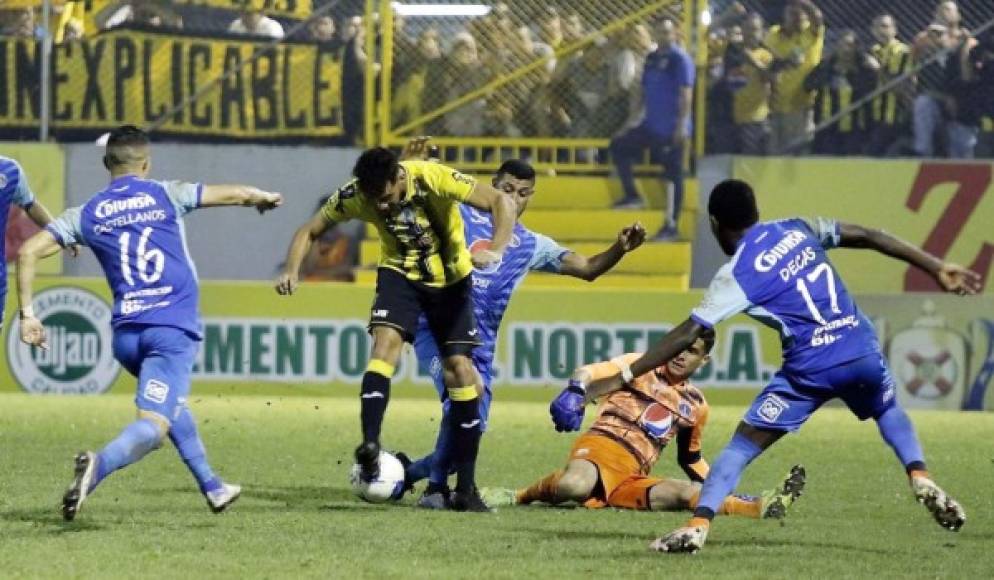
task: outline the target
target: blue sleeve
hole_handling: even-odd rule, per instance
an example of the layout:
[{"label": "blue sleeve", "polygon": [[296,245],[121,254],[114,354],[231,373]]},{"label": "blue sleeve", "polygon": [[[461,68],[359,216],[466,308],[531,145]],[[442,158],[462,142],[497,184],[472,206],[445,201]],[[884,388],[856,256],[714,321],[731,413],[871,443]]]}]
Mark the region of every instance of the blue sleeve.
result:
[{"label": "blue sleeve", "polygon": [[535,251],[528,266],[529,270],[540,271],[552,273],[559,273],[562,268],[562,260],[571,250],[567,249],[548,237],[538,233],[534,233],[536,241]]},{"label": "blue sleeve", "polygon": [[194,183],[188,183],[177,181],[158,182],[164,189],[179,214],[184,215],[200,207],[204,184]]},{"label": "blue sleeve", "polygon": [[81,207],[74,207],[67,210],[47,225],[45,229],[54,236],[56,240],[61,246],[66,247],[73,245],[87,245],[81,230]]},{"label": "blue sleeve", "polygon": [[721,322],[747,309],[750,303],[743,289],[734,276],[733,269],[733,263],[728,263],[719,269],[708,288],[700,304],[692,310],[691,318],[698,323],[705,327],[712,328]]},{"label": "blue sleeve", "polygon": [[14,163],[17,173],[17,185],[12,198],[13,202],[24,209],[28,209],[35,201],[35,196],[30,188],[27,176],[20,164]]}]

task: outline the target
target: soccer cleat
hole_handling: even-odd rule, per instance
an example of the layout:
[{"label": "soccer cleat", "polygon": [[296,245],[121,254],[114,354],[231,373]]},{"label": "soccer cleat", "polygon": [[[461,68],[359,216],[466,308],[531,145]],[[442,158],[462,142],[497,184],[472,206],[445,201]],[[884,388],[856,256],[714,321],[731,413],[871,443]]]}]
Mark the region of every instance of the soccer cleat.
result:
[{"label": "soccer cleat", "polygon": [[413,462],[405,452],[396,452],[394,455],[400,462],[404,469],[405,475],[403,486],[397,491],[396,496],[392,499],[399,499],[408,492],[412,492],[414,489],[415,482],[410,480],[408,473],[408,468]]},{"label": "soccer cleat", "polygon": [[457,490],[452,493],[450,499],[451,508],[453,511],[482,513],[487,513],[495,511],[486,504],[479,494],[479,490],[475,487],[467,491],[461,491]]},{"label": "soccer cleat", "polygon": [[693,554],[699,551],[703,546],[706,541],[709,528],[705,526],[693,527],[681,527],[668,534],[657,539],[650,544],[650,549],[658,552],[675,553],[689,553]]},{"label": "soccer cleat", "polygon": [[959,531],[965,522],[966,518],[965,512],[960,504],[950,497],[930,479],[925,477],[914,477],[911,482],[912,488],[917,500],[925,506],[939,525],[950,531]]},{"label": "soccer cleat", "polygon": [[492,508],[506,506],[517,505],[517,493],[515,489],[501,488],[481,488],[480,494],[485,504]]},{"label": "soccer cleat", "polygon": [[223,512],[240,497],[242,487],[234,484],[222,483],[221,488],[211,491],[205,493],[206,500],[212,512],[216,514]]},{"label": "soccer cleat", "polygon": [[77,453],[74,459],[74,480],[63,496],[62,509],[63,518],[67,521],[72,521],[78,513],[83,502],[87,497],[96,472],[98,458],[93,452],[86,451]]},{"label": "soccer cleat", "polygon": [[420,508],[432,510],[447,510],[451,509],[450,498],[450,491],[447,487],[442,489],[433,491],[426,490],[418,500],[416,506]]},{"label": "soccer cleat", "polygon": [[360,467],[360,476],[363,481],[371,481],[375,479],[379,476],[379,463],[380,447],[378,443],[372,441],[368,441],[359,445],[355,451],[355,458],[356,462]]},{"label": "soccer cleat", "polygon": [[801,465],[795,465],[790,470],[782,485],[777,489],[764,492],[761,499],[761,518],[768,519],[783,519],[796,499],[802,495],[806,480],[806,469]]}]

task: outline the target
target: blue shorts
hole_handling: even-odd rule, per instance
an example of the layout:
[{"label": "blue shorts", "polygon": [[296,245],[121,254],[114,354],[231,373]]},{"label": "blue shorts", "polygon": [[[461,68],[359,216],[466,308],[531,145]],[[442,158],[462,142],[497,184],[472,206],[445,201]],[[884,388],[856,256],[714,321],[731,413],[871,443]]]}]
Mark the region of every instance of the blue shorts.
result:
[{"label": "blue shorts", "polygon": [[861,421],[878,416],[895,404],[895,383],[881,354],[875,353],[829,369],[805,374],[780,370],[768,385],[757,397],[743,419],[746,423],[755,427],[777,430],[797,431],[816,410],[826,402],[836,397],[840,398]]},{"label": "blue shorts", "polygon": [[[448,413],[450,403],[448,397],[443,375],[442,361],[435,341],[429,333],[418,332],[415,339],[414,346],[419,365],[429,370],[435,387],[443,406],[443,412]],[[491,386],[492,382],[492,367],[489,362],[476,355],[475,349],[470,357],[484,384],[484,392],[480,400],[480,413],[483,431],[486,430],[492,398]]]},{"label": "blue shorts", "polygon": [[185,406],[190,390],[191,374],[199,346],[197,338],[176,327],[128,325],[115,329],[113,341],[114,356],[126,370],[138,378],[135,402],[139,410],[156,414],[170,422],[175,421]]}]

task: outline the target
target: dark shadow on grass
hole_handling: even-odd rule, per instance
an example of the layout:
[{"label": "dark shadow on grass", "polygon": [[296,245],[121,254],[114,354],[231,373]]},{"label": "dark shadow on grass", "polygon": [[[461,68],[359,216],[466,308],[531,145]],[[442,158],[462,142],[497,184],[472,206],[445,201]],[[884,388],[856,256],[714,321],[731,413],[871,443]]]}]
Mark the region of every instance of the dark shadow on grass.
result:
[{"label": "dark shadow on grass", "polygon": [[282,502],[288,506],[301,505],[309,505],[317,503],[324,503],[329,501],[340,502],[355,499],[355,497],[350,491],[339,488],[311,486],[298,486],[296,487],[246,487],[243,491],[243,498],[260,499],[265,501]]},{"label": "dark shadow on grass", "polygon": [[70,522],[65,521],[55,508],[44,508],[18,509],[0,511],[0,519],[11,522],[29,523],[41,526],[49,533],[54,534],[75,533],[102,530],[106,527],[87,519]]},{"label": "dark shadow on grass", "polygon": [[524,533],[544,538],[549,538],[578,540],[585,539],[608,540],[628,539],[629,540],[637,539],[640,536],[633,534],[605,531],[599,531],[588,529],[567,529],[555,528],[555,524],[547,528],[534,528],[518,526],[513,526],[513,534]]}]

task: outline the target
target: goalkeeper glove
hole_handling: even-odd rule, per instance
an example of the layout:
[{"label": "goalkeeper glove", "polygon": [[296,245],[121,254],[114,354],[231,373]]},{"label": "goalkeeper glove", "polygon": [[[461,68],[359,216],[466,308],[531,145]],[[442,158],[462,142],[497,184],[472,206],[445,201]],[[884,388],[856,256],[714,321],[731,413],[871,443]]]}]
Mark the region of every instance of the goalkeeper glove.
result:
[{"label": "goalkeeper glove", "polygon": [[568,386],[550,403],[550,413],[557,432],[570,432],[579,430],[583,421],[585,410],[584,404],[586,388],[582,381],[570,380]]}]

